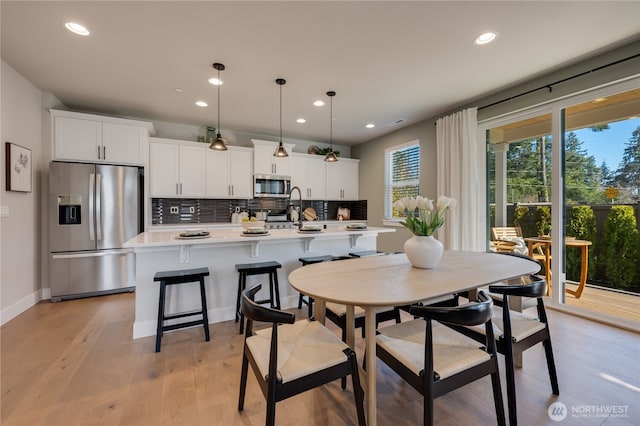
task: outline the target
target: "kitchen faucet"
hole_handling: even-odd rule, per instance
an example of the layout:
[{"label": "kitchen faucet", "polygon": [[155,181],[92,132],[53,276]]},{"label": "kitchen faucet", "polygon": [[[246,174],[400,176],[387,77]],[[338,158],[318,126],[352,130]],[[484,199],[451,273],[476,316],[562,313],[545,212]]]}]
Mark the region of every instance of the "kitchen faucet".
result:
[{"label": "kitchen faucet", "polygon": [[293,206],[291,203],[291,197],[294,190],[298,190],[297,191],[299,195],[299,206],[298,219],[298,223],[296,224],[294,221],[294,225],[297,225],[299,229],[302,225],[302,200],[301,191],[299,187],[297,186],[293,186],[290,191],[289,194],[289,205]]}]

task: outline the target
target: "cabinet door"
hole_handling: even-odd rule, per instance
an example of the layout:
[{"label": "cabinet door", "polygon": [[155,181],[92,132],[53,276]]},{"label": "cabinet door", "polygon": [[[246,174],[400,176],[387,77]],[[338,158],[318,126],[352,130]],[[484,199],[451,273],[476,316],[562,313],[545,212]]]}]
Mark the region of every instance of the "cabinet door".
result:
[{"label": "cabinet door", "polygon": [[54,117],[54,159],[61,160],[72,160],[95,161],[100,161],[98,149],[100,148],[102,135],[101,128],[102,122],[64,117]]},{"label": "cabinet door", "polygon": [[270,147],[260,146],[256,146],[254,149],[254,174],[275,174],[275,165],[273,161],[273,154],[274,150]]},{"label": "cabinet door", "polygon": [[292,156],[290,165],[291,179],[291,185],[292,187],[296,186],[300,188],[301,194],[303,199],[307,199],[310,197],[308,189],[309,189],[308,180],[308,172],[307,163],[308,161],[306,157]]},{"label": "cabinet door", "polygon": [[342,161],[342,172],[341,176],[342,180],[342,193],[343,199],[348,200],[358,200],[359,171],[359,162],[355,161]]},{"label": "cabinet door", "polygon": [[110,162],[139,165],[143,164],[141,152],[142,140],[142,133],[141,128],[133,126],[109,123],[102,123],[102,160]]},{"label": "cabinet door", "polygon": [[231,195],[229,179],[229,163],[230,151],[217,151],[207,150],[206,155],[206,195],[209,197],[219,197],[224,198]]},{"label": "cabinet door", "polygon": [[307,170],[308,174],[307,185],[309,194],[308,195],[308,199],[320,200],[324,200],[326,195],[325,171],[326,169],[324,159],[322,156],[316,156],[320,158],[307,158]]},{"label": "cabinet door", "polygon": [[284,175],[289,176],[291,172],[290,161],[290,157],[274,157],[273,154],[275,150],[275,147],[265,146],[256,146],[254,149],[254,173],[259,174]]},{"label": "cabinet door", "polygon": [[342,170],[341,161],[337,162],[333,162],[325,163],[325,171],[326,175],[325,179],[326,185],[326,196],[327,200],[342,200]]},{"label": "cabinet door", "polygon": [[232,194],[233,198],[244,198],[248,199],[253,198],[253,169],[254,163],[253,152],[246,150],[240,150],[238,151],[230,150],[229,167],[229,183],[231,186]]},{"label": "cabinet door", "polygon": [[205,148],[184,146],[179,146],[179,171],[180,195],[183,197],[201,197],[205,196],[205,185],[206,155]]},{"label": "cabinet door", "polygon": [[149,147],[149,168],[150,192],[152,197],[175,197],[179,195],[178,185],[179,181],[179,150],[177,145],[157,143],[151,143]]}]

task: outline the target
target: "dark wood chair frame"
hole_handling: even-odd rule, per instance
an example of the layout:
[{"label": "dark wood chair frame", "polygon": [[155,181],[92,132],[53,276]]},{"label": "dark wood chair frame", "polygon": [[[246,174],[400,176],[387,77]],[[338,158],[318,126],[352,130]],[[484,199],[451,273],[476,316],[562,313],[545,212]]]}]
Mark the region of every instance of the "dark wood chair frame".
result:
[{"label": "dark wood chair frame", "polygon": [[[204,277],[209,276],[209,269],[205,267],[195,269],[172,271],[165,271],[156,273],[154,277],[154,281],[160,281],[156,336],[155,352],[161,352],[161,342],[164,332],[199,325],[203,325],[206,342],[210,341],[210,337]],[[166,290],[168,286],[190,283],[197,282],[199,286],[201,301],[201,309],[193,311],[177,313],[165,315]],[[164,321],[190,317],[201,316],[201,319],[167,325],[164,325]]]},{"label": "dark wood chair frame", "polygon": [[[455,307],[411,306],[410,310],[412,315],[424,318],[426,322],[425,338],[424,369],[417,375],[380,346],[376,344],[376,353],[379,358],[406,381],[424,397],[424,425],[433,425],[434,421],[433,405],[436,398],[485,376],[490,375],[491,377],[495,408],[498,424],[505,425],[505,415],[497,361],[496,346],[491,323],[492,307],[492,300],[485,292],[480,291],[478,295],[479,301]],[[490,359],[454,375],[443,379],[433,370],[432,320],[448,324],[454,324],[463,326],[485,324],[487,336],[484,343],[486,352],[490,355]]]},{"label": "dark wood chair frame", "polygon": [[[295,320],[295,314],[262,306],[253,301],[255,295],[262,286],[259,284],[243,292],[241,306],[242,312],[247,320],[243,353],[241,377],[238,406],[239,411],[243,411],[247,379],[248,367],[249,363],[255,374],[267,403],[266,418],[266,425],[275,425],[275,406],[277,402],[338,379],[351,375],[359,425],[365,425],[365,419],[363,399],[364,393],[360,383],[357,361],[355,352],[349,348],[345,349],[346,360],[342,363],[283,384],[277,377],[278,343],[278,324],[293,324]],[[253,322],[272,322],[272,330],[269,360],[269,370],[266,379],[262,375],[253,356],[246,344],[246,339],[253,335]]]},{"label": "dark wood chair frame", "polygon": [[[559,395],[558,380],[553,353],[549,328],[543,297],[547,290],[547,284],[545,278],[534,275],[529,275],[530,284],[520,284],[508,285],[498,284],[489,286],[489,292],[503,295],[502,306],[503,318],[503,335],[497,338],[497,351],[505,356],[505,363],[509,419],[510,425],[517,426],[517,404],[516,399],[514,354],[518,354],[539,343],[543,343],[553,395]],[[509,296],[536,298],[538,318],[545,325],[543,329],[517,342],[513,339],[509,306]],[[483,334],[465,327],[452,327],[479,342],[486,338]],[[535,260],[525,255],[514,253],[498,253],[502,255],[507,255],[526,259],[535,262]]]}]

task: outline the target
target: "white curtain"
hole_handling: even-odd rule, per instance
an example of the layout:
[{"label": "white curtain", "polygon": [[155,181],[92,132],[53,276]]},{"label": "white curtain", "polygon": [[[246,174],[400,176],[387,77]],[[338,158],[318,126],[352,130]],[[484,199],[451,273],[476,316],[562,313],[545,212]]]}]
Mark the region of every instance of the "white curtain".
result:
[{"label": "white curtain", "polygon": [[437,149],[437,194],[451,197],[457,199],[457,206],[449,211],[445,224],[438,232],[438,238],[447,250],[461,250],[484,251],[486,242],[478,238],[479,232],[478,218],[481,217],[479,193],[485,193],[480,191],[478,185],[484,185],[484,181],[479,178],[479,148],[478,139],[477,108],[473,107],[439,119],[436,123]]}]

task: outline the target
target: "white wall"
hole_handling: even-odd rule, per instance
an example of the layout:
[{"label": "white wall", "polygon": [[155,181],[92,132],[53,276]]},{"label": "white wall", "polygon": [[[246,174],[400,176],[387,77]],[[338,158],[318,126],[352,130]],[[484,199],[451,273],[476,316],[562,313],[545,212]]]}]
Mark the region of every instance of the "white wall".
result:
[{"label": "white wall", "polygon": [[[42,92],[21,76],[2,60],[0,75],[1,82],[0,133],[2,144],[0,159],[2,170],[0,181],[0,205],[8,209],[9,214],[0,218],[0,318],[2,325],[42,299],[40,280],[42,259],[41,257],[40,194],[42,190],[40,182],[41,175],[47,169],[42,154]],[[5,152],[5,142],[11,142],[30,149],[32,156],[32,192],[26,193],[6,191],[5,174],[6,167]]]}]

